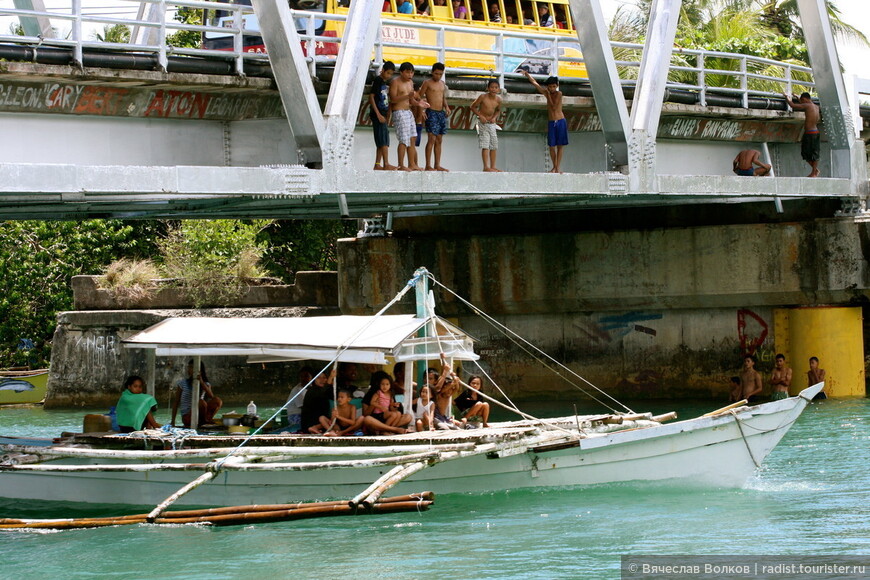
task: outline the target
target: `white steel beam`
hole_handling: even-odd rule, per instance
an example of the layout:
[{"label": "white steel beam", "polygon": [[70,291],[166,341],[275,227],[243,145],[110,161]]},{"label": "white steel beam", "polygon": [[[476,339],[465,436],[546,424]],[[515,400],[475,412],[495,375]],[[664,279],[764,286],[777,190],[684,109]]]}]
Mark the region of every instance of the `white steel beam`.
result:
[{"label": "white steel beam", "polygon": [[[43,38],[54,38],[54,33],[49,18],[42,16],[20,16],[19,21],[25,35],[35,37],[40,36]],[[14,8],[21,10],[27,10],[39,12],[47,12],[43,0],[13,0]]]},{"label": "white steel beam", "polygon": [[287,2],[272,0],[253,0],[253,6],[259,22],[261,34],[265,43],[275,79],[286,115],[295,140],[300,163],[319,165],[322,161],[322,147],[324,136],[324,123],[318,100],[302,49],[301,41]]},{"label": "white steel beam", "polygon": [[656,138],[676,31],[682,0],[654,0],[651,6],[645,43],[631,111],[632,136],[629,148],[630,188],[635,191],[642,190],[649,191],[654,190],[656,177]]},{"label": "white steel beam", "polygon": [[826,134],[832,150],[831,177],[854,178],[852,171],[857,162],[853,123],[848,102],[848,97],[842,73],[825,0],[798,0],[798,8],[807,46]]},{"label": "white steel beam", "polygon": [[606,143],[610,147],[611,163],[615,166],[628,166],[628,143],[631,135],[628,112],[599,0],[569,0],[578,39],[580,43],[595,102],[595,106],[600,119]]},{"label": "white steel beam", "polygon": [[[136,44],[150,46],[154,46],[158,44],[159,31],[157,27],[134,25],[131,30],[131,43]],[[146,2],[140,2],[137,14],[136,19],[147,22],[159,23],[164,16],[166,7],[159,4],[150,4]]]},{"label": "white steel beam", "polygon": [[370,67],[371,57],[380,23],[380,11],[374,9],[374,4],[370,2],[351,2],[342,41],[334,70],[332,82],[324,112],[326,117],[339,116],[350,126],[355,126],[367,77]]},{"label": "white steel beam", "polygon": [[324,151],[324,163],[352,165],[352,154],[353,134],[361,104],[362,96],[370,67],[371,56],[380,23],[380,9],[375,7],[375,3],[358,0],[350,4],[346,25],[337,59],[324,113],[329,141]]}]

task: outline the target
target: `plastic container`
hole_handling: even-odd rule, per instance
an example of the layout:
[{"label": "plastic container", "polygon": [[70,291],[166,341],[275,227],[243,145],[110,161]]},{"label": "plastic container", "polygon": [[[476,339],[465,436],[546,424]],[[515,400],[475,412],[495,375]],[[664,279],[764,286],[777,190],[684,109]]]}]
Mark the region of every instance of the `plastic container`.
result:
[{"label": "plastic container", "polygon": [[249,415],[256,416],[257,414],[257,407],[252,400],[248,405],[247,408],[247,414]]}]

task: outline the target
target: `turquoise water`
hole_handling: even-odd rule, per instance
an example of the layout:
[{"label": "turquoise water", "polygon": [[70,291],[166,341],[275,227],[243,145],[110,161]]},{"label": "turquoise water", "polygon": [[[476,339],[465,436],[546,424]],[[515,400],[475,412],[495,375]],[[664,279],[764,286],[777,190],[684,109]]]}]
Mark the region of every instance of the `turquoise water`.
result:
[{"label": "turquoise water", "polygon": [[[133,575],[148,578],[407,578],[618,578],[621,554],[870,554],[870,456],[869,399],[855,399],[812,404],[757,474],[742,489],[678,488],[660,485],[612,485],[581,489],[439,496],[433,509],[426,513],[314,520],[227,528],[136,526],[46,533],[0,532],[0,578],[126,578]],[[83,412],[44,411],[40,409],[0,409],[0,434],[54,435],[61,430],[78,430]]]}]

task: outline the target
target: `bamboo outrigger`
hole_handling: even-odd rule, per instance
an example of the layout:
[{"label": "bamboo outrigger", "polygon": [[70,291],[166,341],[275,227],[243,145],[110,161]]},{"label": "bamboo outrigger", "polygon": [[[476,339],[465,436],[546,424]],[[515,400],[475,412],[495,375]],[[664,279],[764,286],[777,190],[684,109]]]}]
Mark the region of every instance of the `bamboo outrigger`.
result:
[{"label": "bamboo outrigger", "polygon": [[[248,521],[371,511],[380,513],[406,507],[406,501],[380,499],[389,490],[406,495],[423,488],[438,493],[483,492],[517,488],[576,486],[635,480],[689,480],[721,486],[741,486],[781,439],[823,384],[819,383],[790,398],[754,406],[730,406],[698,418],[675,422],[673,414],[656,416],[627,409],[596,415],[573,415],[543,420],[518,410],[507,397],[481,396],[516,413],[521,419],[472,430],[423,432],[379,437],[324,437],[308,435],[184,436],[183,441],[168,432],[150,431],[129,435],[79,436],[51,446],[7,445],[0,460],[0,497],[28,500],[128,504],[157,506],[125,521],[165,522],[171,519],[204,518],[215,524],[245,520],[222,517],[246,512]],[[440,357],[477,364],[471,337],[436,315],[427,288],[432,275],[420,268],[405,288],[377,316],[247,320],[169,319],[126,340],[126,347],[151,349],[159,356],[245,355],[251,360],[310,359],[326,361],[326,368],[340,360],[385,364],[388,358],[414,366]],[[189,506],[284,506],[275,509],[181,514],[166,510],[174,504]],[[382,314],[412,288],[417,292],[417,315]],[[413,401],[413,372],[406,372],[405,390]],[[320,501],[338,500],[306,507],[289,508],[287,503]],[[578,376],[560,365],[561,374]]]}]

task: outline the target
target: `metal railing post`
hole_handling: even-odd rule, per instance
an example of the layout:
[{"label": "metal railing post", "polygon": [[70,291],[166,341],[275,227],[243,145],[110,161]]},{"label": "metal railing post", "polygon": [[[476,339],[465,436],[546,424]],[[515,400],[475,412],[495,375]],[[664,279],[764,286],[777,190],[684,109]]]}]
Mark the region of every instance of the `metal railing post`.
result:
[{"label": "metal railing post", "polygon": [[504,89],[505,83],[504,74],[505,76],[504,51],[504,33],[500,32],[497,37],[497,44],[496,65],[499,82],[501,88]]},{"label": "metal railing post", "polygon": [[791,66],[787,64],[786,69],[786,80],[787,78],[786,87],[786,93],[792,96],[793,92],[793,71]]},{"label": "metal railing post", "polygon": [[749,105],[748,100],[748,89],[747,66],[747,59],[744,55],[740,60],[740,64],[741,80],[740,87],[742,91],[742,100],[743,108],[748,108]]},{"label": "metal railing post", "polygon": [[234,15],[233,26],[238,32],[234,34],[234,40],[233,47],[234,53],[235,71],[237,75],[244,76],[244,20],[242,10],[242,5],[237,5],[234,9]]},{"label": "metal railing post", "polygon": [[161,70],[165,73],[168,69],[168,61],[166,37],[166,4],[165,0],[160,0],[159,4],[160,12],[160,18],[157,41],[158,55],[158,62]]},{"label": "metal railing post", "polygon": [[553,47],[552,62],[553,60],[550,76],[559,76],[559,62],[558,60],[560,51],[559,50],[559,37],[554,37]]},{"label": "metal railing post", "polygon": [[446,54],[445,37],[446,39],[445,31],[443,27],[439,27],[437,33],[437,37],[439,61],[443,63],[446,61]]},{"label": "metal railing post", "polygon": [[316,45],[315,34],[316,30],[314,24],[314,15],[310,14],[308,17],[306,27],[306,34],[309,38],[306,42],[306,55],[309,66],[309,73],[313,79],[316,75]]},{"label": "metal railing post", "polygon": [[83,65],[82,28],[82,11],[81,0],[72,0],[72,13],[75,18],[73,21],[71,30],[72,38],[75,43],[73,50],[73,62],[81,68]]},{"label": "metal railing post", "polygon": [[705,68],[706,64],[704,51],[703,50],[697,55],[698,60],[697,62],[698,68],[697,83],[700,88],[699,91],[699,101],[701,106],[706,106],[706,72]]},{"label": "metal railing post", "polygon": [[382,30],[379,26],[375,41],[374,49],[375,53],[375,62],[382,66],[384,61],[383,53],[382,38]]}]

